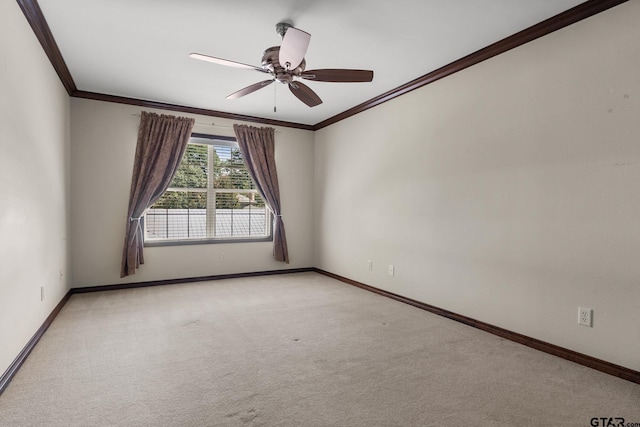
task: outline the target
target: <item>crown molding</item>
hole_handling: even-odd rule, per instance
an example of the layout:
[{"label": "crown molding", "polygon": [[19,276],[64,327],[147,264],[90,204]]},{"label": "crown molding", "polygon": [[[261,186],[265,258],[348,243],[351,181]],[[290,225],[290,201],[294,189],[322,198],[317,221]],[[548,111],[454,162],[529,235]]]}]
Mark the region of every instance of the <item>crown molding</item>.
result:
[{"label": "crown molding", "polygon": [[318,130],[388,101],[474,65],[532,41],[625,2],[629,0],[590,0],[512,35],[420,77],[334,116],[314,125],[314,131]]},{"label": "crown molding", "polygon": [[77,89],[70,72],[60,52],[56,42],[44,17],[37,0],[16,0],[37,38],[59,77],[67,92],[71,96]]},{"label": "crown molding", "polygon": [[209,116],[247,122],[252,122],[274,126],[278,126],[308,130],[314,130],[314,126],[304,124],[263,118],[220,111],[185,106],[154,101],[103,94],[77,90],[71,95],[72,97],[131,105],[164,110]]},{"label": "crown molding", "polygon": [[315,131],[333,124],[431,83],[486,60],[611,8],[629,0],[590,0],[477,51],[451,63],[331,117],[314,125],[309,125],[230,113],[153,101],[122,97],[78,90],[59,50],[54,38],[39,6],[37,0],[16,0],[41,44],[69,95],[73,97],[119,103],[210,116],[257,123]]}]

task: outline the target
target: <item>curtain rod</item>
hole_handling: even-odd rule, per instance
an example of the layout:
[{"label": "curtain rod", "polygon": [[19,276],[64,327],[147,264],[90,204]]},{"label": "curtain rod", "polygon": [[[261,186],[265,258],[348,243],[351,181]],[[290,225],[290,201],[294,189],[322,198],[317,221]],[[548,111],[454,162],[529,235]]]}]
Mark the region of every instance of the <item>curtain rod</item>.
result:
[{"label": "curtain rod", "polygon": [[[195,124],[201,125],[212,126],[220,127],[225,128],[233,128],[233,126],[227,126],[215,124],[214,122],[208,123],[195,122]],[[137,113],[133,113],[132,116],[141,117],[141,114]]]},{"label": "curtain rod", "polygon": [[[194,123],[198,125],[213,126],[222,128],[233,129],[233,126],[230,126],[215,124],[215,122],[208,123],[196,122]],[[141,114],[137,113],[133,113],[132,116],[141,117]],[[275,133],[282,133],[278,130],[275,130]]]}]

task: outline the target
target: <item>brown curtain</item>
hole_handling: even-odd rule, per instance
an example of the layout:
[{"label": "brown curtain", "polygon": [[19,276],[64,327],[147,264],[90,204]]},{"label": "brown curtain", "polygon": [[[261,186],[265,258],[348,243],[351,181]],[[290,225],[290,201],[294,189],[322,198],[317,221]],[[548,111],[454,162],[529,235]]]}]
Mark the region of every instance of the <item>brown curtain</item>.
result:
[{"label": "brown curtain", "polygon": [[289,263],[288,253],[285,230],[281,212],[281,205],[278,180],[275,161],[274,146],[274,128],[259,128],[242,125],[234,125],[234,129],[241,152],[248,169],[260,192],[270,208],[274,216],[273,236],[274,240],[274,258],[278,261]]},{"label": "brown curtain", "polygon": [[195,121],[192,119],[142,112],[141,117],[134,163],[127,219],[121,270],[121,277],[134,274],[139,265],[144,263],[143,250],[143,237],[141,223],[141,217],[146,209],[159,199],[168,187],[180,163],[188,142]]}]

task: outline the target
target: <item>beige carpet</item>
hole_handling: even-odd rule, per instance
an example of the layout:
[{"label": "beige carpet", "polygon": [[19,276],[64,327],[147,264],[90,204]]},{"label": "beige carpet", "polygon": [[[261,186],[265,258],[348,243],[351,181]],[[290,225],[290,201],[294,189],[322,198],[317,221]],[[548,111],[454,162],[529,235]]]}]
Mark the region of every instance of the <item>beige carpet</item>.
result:
[{"label": "beige carpet", "polygon": [[0,426],[589,426],[592,417],[624,417],[627,423],[640,422],[640,386],[534,350],[314,273],[304,273],[73,295],[0,399]]}]

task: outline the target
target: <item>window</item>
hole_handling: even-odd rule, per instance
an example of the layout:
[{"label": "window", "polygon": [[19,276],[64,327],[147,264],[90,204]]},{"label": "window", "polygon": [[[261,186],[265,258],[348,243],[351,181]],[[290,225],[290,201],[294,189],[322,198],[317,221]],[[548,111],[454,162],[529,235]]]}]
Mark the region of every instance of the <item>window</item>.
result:
[{"label": "window", "polygon": [[271,239],[271,215],[248,172],[237,144],[234,138],[193,134],[188,144],[180,165],[169,187],[157,202],[146,211],[144,219],[145,244],[164,244],[207,243],[225,241],[251,241]]}]

